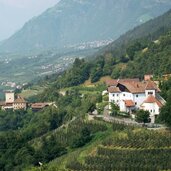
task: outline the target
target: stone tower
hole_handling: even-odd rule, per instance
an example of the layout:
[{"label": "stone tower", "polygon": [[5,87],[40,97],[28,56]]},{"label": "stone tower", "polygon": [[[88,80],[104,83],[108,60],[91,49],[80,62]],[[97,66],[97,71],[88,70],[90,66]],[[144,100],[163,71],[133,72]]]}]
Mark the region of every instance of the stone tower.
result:
[{"label": "stone tower", "polygon": [[15,99],[14,98],[14,92],[12,91],[6,91],[5,94],[5,102],[8,103],[13,103]]}]

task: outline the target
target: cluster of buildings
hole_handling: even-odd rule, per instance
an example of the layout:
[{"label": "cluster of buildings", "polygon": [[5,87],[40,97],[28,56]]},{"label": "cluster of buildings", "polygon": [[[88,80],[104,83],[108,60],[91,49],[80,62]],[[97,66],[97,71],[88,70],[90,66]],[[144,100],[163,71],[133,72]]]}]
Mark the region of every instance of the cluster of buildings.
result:
[{"label": "cluster of buildings", "polygon": [[25,99],[18,95],[16,98],[15,95],[13,91],[6,91],[5,94],[5,101],[1,101],[0,104],[1,109],[5,110],[10,109],[17,110],[24,109],[24,111],[27,107],[27,104],[25,100]]},{"label": "cluster of buildings", "polygon": [[[151,123],[154,123],[160,112],[160,110],[166,102],[160,95],[160,90],[156,82],[152,81],[152,75],[145,75],[143,82],[138,79],[125,79],[111,80],[107,80],[106,83],[108,87],[109,101],[109,109],[111,109],[111,105],[112,103],[118,106],[121,112],[125,112],[131,114],[134,118],[135,116],[136,111],[141,109],[147,111],[149,111],[150,115]],[[36,103],[28,104],[25,100],[25,99],[20,96],[15,96],[14,92],[12,91],[6,91],[5,94],[5,101],[1,101],[0,104],[0,108],[3,110],[11,109],[14,110],[26,110],[28,106],[29,107],[34,111],[38,111],[48,106],[54,105],[52,106],[58,107],[53,103]]]},{"label": "cluster of buildings", "polygon": [[149,111],[150,115],[151,123],[154,123],[160,112],[161,107],[167,102],[160,96],[160,90],[155,82],[150,79],[151,78],[147,78],[143,81],[138,80],[140,79],[126,79],[110,80],[106,81],[107,87],[108,85],[109,100],[109,107],[111,110],[111,106],[110,104],[113,103],[118,106],[121,112],[124,112],[132,114],[135,118],[135,115],[133,115],[137,110],[141,109],[147,111]]},{"label": "cluster of buildings", "polygon": [[2,82],[1,85],[7,87],[16,88],[17,89],[21,89],[29,83],[24,83],[19,85],[14,82],[6,81],[4,82]]},{"label": "cluster of buildings", "polygon": [[27,103],[25,99],[18,95],[16,97],[15,94],[13,91],[6,91],[5,94],[5,101],[0,101],[0,108],[3,110],[9,110],[7,109],[16,110],[25,110],[29,107],[34,111],[38,111],[43,109],[51,105],[54,105],[54,103],[30,103],[32,104]]}]

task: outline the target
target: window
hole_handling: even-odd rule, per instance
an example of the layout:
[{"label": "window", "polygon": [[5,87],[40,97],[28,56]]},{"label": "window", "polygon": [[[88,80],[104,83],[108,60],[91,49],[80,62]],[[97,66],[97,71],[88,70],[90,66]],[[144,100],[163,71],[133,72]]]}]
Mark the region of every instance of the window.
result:
[{"label": "window", "polygon": [[152,110],[151,111],[152,113]]},{"label": "window", "polygon": [[116,94],[113,94],[113,98],[115,95]]},{"label": "window", "polygon": [[125,94],[122,95],[125,96]]},{"label": "window", "polygon": [[119,94],[116,95],[119,96]]},{"label": "window", "polygon": [[138,97],[138,95],[135,96]]},{"label": "window", "polygon": [[137,105],[137,102],[135,102],[135,105]]},{"label": "window", "polygon": [[148,92],[148,95],[153,95],[153,92]]}]

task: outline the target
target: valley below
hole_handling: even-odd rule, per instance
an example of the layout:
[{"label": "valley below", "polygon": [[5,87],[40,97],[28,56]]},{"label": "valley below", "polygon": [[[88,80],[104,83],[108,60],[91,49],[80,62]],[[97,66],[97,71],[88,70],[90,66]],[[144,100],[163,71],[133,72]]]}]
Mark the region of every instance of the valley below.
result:
[{"label": "valley below", "polygon": [[2,59],[0,59],[0,73],[1,71],[0,80],[0,87],[6,87],[17,88],[17,86],[21,86],[26,83],[41,79],[49,75],[62,73],[62,72],[71,67],[76,57],[81,59],[93,54],[94,53],[98,50],[98,48],[94,48],[88,49],[83,46],[79,45],[83,48],[81,49],[76,49],[72,47],[69,52],[63,52],[59,53],[54,51],[54,52],[49,51],[49,52],[42,53],[37,55],[26,55],[23,57],[20,55],[16,56],[18,57],[13,58],[9,55],[4,55]]}]

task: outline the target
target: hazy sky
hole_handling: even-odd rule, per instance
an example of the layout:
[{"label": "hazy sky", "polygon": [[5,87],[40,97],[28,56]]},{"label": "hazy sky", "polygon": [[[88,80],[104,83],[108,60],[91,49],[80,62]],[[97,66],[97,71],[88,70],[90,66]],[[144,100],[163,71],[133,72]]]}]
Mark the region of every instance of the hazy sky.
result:
[{"label": "hazy sky", "polygon": [[33,17],[38,15],[42,13],[46,9],[51,7],[58,3],[61,0],[0,0],[0,41],[7,38],[22,27],[24,23]]}]

